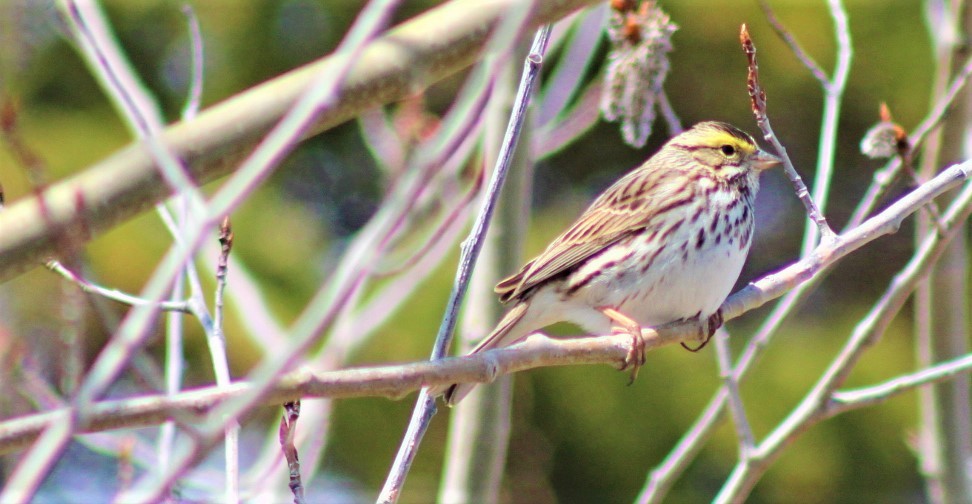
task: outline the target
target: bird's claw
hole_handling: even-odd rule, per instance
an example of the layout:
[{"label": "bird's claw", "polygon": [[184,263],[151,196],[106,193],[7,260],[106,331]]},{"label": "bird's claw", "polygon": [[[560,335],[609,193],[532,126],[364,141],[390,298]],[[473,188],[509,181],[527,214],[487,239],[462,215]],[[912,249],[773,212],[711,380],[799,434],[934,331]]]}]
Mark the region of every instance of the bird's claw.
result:
[{"label": "bird's claw", "polygon": [[629,381],[629,385],[633,384],[640,368],[646,362],[646,343],[642,335],[641,327],[637,322],[616,310],[608,307],[597,308],[614,323],[612,330],[613,334],[626,334],[631,336],[632,342],[620,369],[621,371],[631,368],[631,376]]},{"label": "bird's claw", "polygon": [[615,334],[626,334],[631,336],[631,345],[622,364],[620,370],[627,370],[630,366],[630,378],[628,384],[629,386],[635,382],[640,368],[646,361],[646,345],[640,331],[634,332],[619,327],[614,329]]},{"label": "bird's claw", "polygon": [[700,328],[699,329],[698,339],[700,343],[697,347],[692,348],[684,342],[680,343],[682,347],[691,352],[697,352],[704,348],[717,330],[722,326],[724,321],[721,309],[718,309],[717,311],[707,318],[707,320],[703,321],[699,319]]}]

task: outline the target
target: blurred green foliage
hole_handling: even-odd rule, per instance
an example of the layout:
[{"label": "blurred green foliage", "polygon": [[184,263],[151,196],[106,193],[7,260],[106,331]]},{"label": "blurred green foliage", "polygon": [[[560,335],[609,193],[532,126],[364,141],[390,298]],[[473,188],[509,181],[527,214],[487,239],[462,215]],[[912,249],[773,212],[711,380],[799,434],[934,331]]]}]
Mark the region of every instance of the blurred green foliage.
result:
[{"label": "blurred green foliage", "polygon": [[[712,348],[696,354],[670,348],[651,353],[637,383],[625,388],[626,376],[607,368],[571,367],[528,372],[516,377],[515,421],[506,494],[510,501],[629,502],[639,492],[648,470],[660,461],[708,401],[719,382]],[[348,237],[370,217],[384,188],[354,125],[344,125],[308,141],[234,217],[237,255],[259,279],[275,313],[291,321],[325,277]],[[667,91],[685,125],[704,119],[727,120],[755,132],[745,91],[745,61],[738,44],[739,24],[748,22],[756,44],[772,122],[805,180],[812,180],[822,100],[819,85],[769,27],[755,2],[662,1],[678,25]],[[18,103],[18,131],[44,162],[44,177],[50,182],[80,170],[130,141],[131,137],[72,48],[59,37],[51,8],[28,0],[7,0],[1,11],[0,83],[4,99]],[[756,488],[750,502],[914,501],[921,499],[921,483],[909,445],[915,423],[915,396],[910,394],[883,405],[817,425],[792,446]],[[931,56],[919,1],[848,1],[855,57],[844,102],[834,190],[828,214],[836,228],[843,224],[877,166],[857,153],[857,143],[885,100],[904,127],[914,126],[928,110]],[[765,435],[799,400],[911,250],[910,226],[846,260],[801,312],[801,317],[786,324],[777,343],[742,387],[756,436]],[[347,0],[219,0],[194,3],[205,39],[205,104],[210,104],[329,52],[338,43],[363,2]],[[655,150],[666,137],[663,124],[658,126],[649,146],[639,152],[622,145],[615,126],[603,124],[539,166],[535,188],[537,214],[527,253],[537,252],[599,190]],[[112,0],[105,3],[122,45],[169,120],[176,120],[185,98],[188,75],[186,26],[177,2]],[[323,470],[350,478],[368,492],[379,487],[407,423],[412,402],[363,399],[339,401]],[[155,215],[146,214],[93,241],[85,253],[92,279],[137,293],[169,243]],[[356,363],[397,362],[426,358],[450,284],[456,259],[451,259],[423,286],[371,344],[355,357]],[[805,217],[782,173],[763,177],[757,238],[742,283],[794,260]],[[732,466],[737,448],[733,430],[726,424],[673,490],[672,502],[699,502],[711,499]],[[834,62],[833,28],[823,2],[771,1],[783,21],[828,73]],[[51,323],[50,294],[58,285],[36,272],[0,287],[4,300],[17,299],[18,319],[4,322],[13,328],[37,328]],[[852,379],[863,386],[912,367],[908,320],[902,320],[867,357]],[[419,455],[401,502],[425,502],[436,495],[447,413],[440,414]],[[33,191],[23,168],[0,149],[0,178],[9,202]],[[235,369],[241,374],[257,359],[232,318],[227,329]],[[193,329],[191,384],[210,380],[200,333]],[[759,322],[764,308],[728,325],[738,349]],[[437,113],[446,110],[458,80],[431,89],[427,101]],[[402,21],[437,2],[409,0],[395,17]],[[100,325],[91,323],[92,334],[105,335]],[[92,337],[89,351],[96,352],[101,342]]]}]

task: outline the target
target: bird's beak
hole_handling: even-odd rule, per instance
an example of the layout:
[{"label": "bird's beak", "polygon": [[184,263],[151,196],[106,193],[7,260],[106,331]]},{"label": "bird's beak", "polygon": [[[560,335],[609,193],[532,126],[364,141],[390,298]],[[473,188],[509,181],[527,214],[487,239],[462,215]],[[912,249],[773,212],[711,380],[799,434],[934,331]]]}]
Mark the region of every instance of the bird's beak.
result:
[{"label": "bird's beak", "polygon": [[762,150],[758,150],[753,159],[753,166],[760,171],[768,169],[782,163],[782,160],[778,157]]}]

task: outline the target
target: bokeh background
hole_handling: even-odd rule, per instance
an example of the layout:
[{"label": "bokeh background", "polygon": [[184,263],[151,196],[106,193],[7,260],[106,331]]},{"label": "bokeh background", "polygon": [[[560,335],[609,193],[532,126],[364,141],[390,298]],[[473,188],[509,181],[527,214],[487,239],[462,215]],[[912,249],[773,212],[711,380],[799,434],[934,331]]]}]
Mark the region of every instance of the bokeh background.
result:
[{"label": "bokeh background", "polygon": [[[627,376],[606,367],[569,367],[525,372],[515,378],[514,424],[504,494],[509,501],[628,502],[639,492],[648,470],[660,461],[706,404],[719,383],[713,349],[694,354],[672,347],[652,352],[635,385],[626,388]],[[233,216],[237,257],[249,266],[281,321],[292,320],[328,273],[342,247],[373,213],[386,186],[353,121],[303,143],[266,185]],[[724,120],[756,132],[746,93],[746,65],[737,40],[740,23],[748,23],[756,44],[773,126],[803,177],[813,180],[822,98],[820,86],[770,28],[755,1],[690,0],[661,2],[679,28],[673,39],[672,71],[664,88],[684,125],[707,119]],[[0,0],[0,91],[5,102],[16,104],[18,131],[43,161],[43,179],[54,181],[75,173],[130,142],[130,137],[86,65],[61,36],[54,8],[40,0]],[[910,445],[916,425],[916,396],[908,393],[881,406],[845,415],[812,428],[778,461],[754,491],[750,502],[914,502],[922,500],[922,484]],[[929,108],[933,58],[921,1],[847,1],[855,52],[842,114],[833,192],[827,216],[840,229],[880,164],[859,154],[858,144],[884,100],[905,128],[918,124]],[[851,329],[913,251],[910,220],[898,234],[882,239],[846,259],[781,332],[777,342],[742,388],[757,437],[775,426],[814,382]],[[194,3],[205,41],[205,104],[211,104],[332,51],[363,4],[355,0],[215,0]],[[656,150],[668,135],[660,121],[646,148],[624,146],[615,124],[602,123],[537,167],[533,189],[534,213],[526,254],[538,252],[601,189]],[[322,472],[350,499],[373,500],[393,457],[413,406],[412,396],[404,400],[360,399],[337,401]],[[104,1],[122,46],[172,122],[178,118],[188,86],[188,38],[178,1]],[[0,331],[28,342],[39,367],[57,375],[62,285],[52,274],[40,268],[0,286]],[[455,259],[447,260],[354,360],[357,365],[427,359],[454,273]],[[92,241],[83,254],[89,276],[104,284],[137,293],[170,243],[156,216],[147,213]],[[756,239],[741,284],[794,261],[798,253],[805,217],[782,171],[763,175]],[[673,503],[710,500],[737,459],[733,429],[727,423],[671,492]],[[807,50],[829,72],[834,63],[833,27],[824,2],[777,0],[770,3]],[[908,316],[904,315],[855,372],[851,384],[867,384],[914,368]],[[425,502],[435,497],[443,456],[448,412],[437,417],[404,490],[403,502]],[[35,186],[24,167],[0,147],[0,179],[8,202],[30,194]],[[201,332],[190,329],[187,385],[211,383],[212,377]],[[231,311],[227,331],[234,375],[243,375],[259,357],[240,332]],[[444,113],[463,79],[461,75],[431,87],[423,98],[431,114]],[[763,308],[727,324],[738,349],[767,312]],[[107,336],[99,317],[86,317],[88,353],[92,357]],[[435,1],[407,0],[395,16],[399,22],[436,5]],[[263,411],[246,423],[251,432],[261,432],[278,411]],[[102,478],[113,479],[111,454],[105,455]],[[51,490],[67,483],[54,477],[48,483]],[[160,354],[163,343],[159,336],[150,351]],[[118,318],[125,310],[111,306]]]}]

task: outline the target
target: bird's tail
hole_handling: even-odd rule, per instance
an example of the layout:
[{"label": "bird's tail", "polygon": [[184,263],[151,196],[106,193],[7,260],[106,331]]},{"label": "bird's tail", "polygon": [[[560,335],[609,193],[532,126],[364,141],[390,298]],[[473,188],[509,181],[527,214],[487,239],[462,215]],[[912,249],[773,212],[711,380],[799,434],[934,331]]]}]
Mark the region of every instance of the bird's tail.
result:
[{"label": "bird's tail", "polygon": [[[525,301],[516,304],[512,309],[508,311],[493,331],[478,344],[468,355],[472,355],[496,348],[504,347],[512,344],[528,334],[531,328],[526,328],[521,324],[529,306],[529,301]],[[458,383],[448,387],[443,395],[447,405],[454,406],[474,389],[477,383]]]}]

